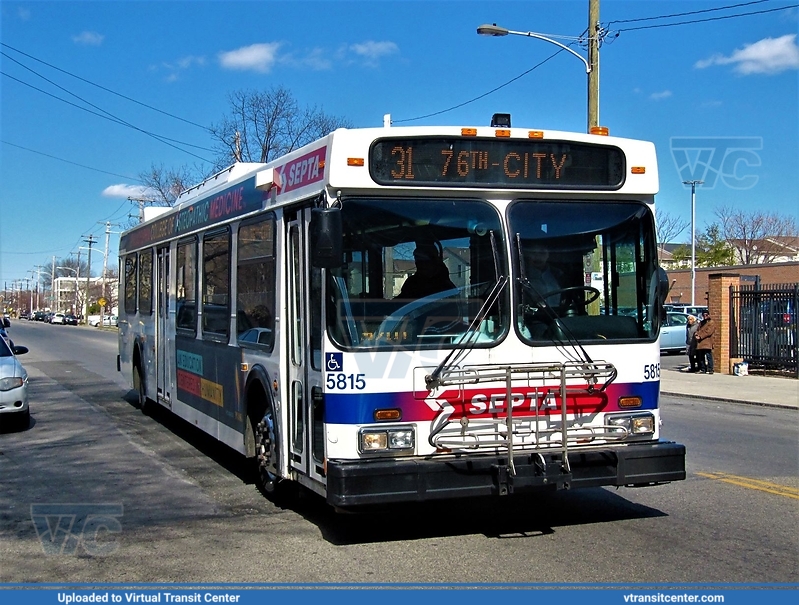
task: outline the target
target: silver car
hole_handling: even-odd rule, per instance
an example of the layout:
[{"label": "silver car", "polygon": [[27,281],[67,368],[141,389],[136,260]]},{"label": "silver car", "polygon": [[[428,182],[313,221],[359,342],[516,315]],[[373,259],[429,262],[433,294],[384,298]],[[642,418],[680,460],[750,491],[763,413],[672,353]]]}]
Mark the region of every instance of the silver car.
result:
[{"label": "silver car", "polygon": [[16,420],[26,429],[30,421],[30,414],[27,391],[28,381],[28,374],[16,356],[27,353],[28,349],[22,346],[10,346],[5,339],[0,338],[0,424],[4,425],[10,420]]},{"label": "silver car", "polygon": [[660,349],[661,353],[679,353],[685,351],[686,347],[686,330],[688,314],[673,312],[668,312],[666,320],[661,328],[660,339]]}]

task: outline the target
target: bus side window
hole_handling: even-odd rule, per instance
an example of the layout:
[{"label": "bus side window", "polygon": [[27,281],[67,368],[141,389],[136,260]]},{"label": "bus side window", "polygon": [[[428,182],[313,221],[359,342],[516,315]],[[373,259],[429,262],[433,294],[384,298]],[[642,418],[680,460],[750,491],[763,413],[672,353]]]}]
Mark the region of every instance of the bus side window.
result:
[{"label": "bus side window", "polygon": [[196,323],[197,311],[196,307],[197,285],[196,277],[197,245],[196,239],[186,242],[181,242],[177,249],[177,269],[176,300],[177,304],[176,327],[182,329],[196,331]]},{"label": "bus side window", "polygon": [[274,321],[273,310],[275,306],[275,266],[274,217],[270,215],[255,222],[240,225],[237,239],[238,243],[237,285],[236,300],[236,330],[238,342],[259,345],[271,350],[274,339]]}]

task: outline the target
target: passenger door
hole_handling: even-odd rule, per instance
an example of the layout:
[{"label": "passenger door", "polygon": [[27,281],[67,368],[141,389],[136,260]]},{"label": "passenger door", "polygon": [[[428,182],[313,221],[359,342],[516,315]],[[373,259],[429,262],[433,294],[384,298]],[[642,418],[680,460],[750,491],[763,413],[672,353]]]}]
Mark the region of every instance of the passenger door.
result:
[{"label": "passenger door", "polygon": [[317,269],[311,269],[309,257],[308,226],[311,214],[310,207],[298,211],[296,217],[287,223],[286,242],[287,306],[288,351],[289,419],[290,434],[289,443],[290,467],[302,474],[323,482],[324,437],[322,411],[314,407],[314,401],[320,399],[322,379],[320,369],[321,357],[321,272]]}]

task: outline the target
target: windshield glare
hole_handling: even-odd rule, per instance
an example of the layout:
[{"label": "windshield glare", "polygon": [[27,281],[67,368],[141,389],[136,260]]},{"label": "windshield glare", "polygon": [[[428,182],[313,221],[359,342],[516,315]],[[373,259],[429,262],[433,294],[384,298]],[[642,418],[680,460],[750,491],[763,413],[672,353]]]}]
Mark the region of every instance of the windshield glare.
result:
[{"label": "windshield glare", "polygon": [[[327,327],[332,339],[343,348],[422,347],[458,346],[466,336],[473,347],[494,343],[509,327],[508,289],[488,308],[482,308],[489,294],[502,276],[507,275],[505,248],[499,215],[492,206],[477,200],[347,199],[342,204],[345,262],[341,268],[327,272]],[[474,321],[479,313],[483,321]]]},{"label": "windshield glare", "polygon": [[518,201],[509,208],[508,217],[515,277],[515,323],[520,337],[534,346],[559,342],[625,340],[641,338],[652,339],[657,335],[659,313],[655,313],[657,289],[657,267],[652,214],[644,204],[636,203]]}]

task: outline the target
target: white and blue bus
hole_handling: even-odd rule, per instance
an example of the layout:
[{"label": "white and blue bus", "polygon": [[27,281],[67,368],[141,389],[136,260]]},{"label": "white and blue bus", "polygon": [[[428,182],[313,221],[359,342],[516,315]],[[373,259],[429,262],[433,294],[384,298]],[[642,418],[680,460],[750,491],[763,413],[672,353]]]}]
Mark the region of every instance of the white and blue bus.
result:
[{"label": "white and blue bus", "polygon": [[342,129],[268,164],[238,163],[181,194],[174,207],[122,234],[120,245],[119,369],[129,378],[142,406],[158,403],[236,451],[257,470],[259,488],[270,494],[297,483],[323,496],[333,507],[352,508],[376,504],[600,486],[647,486],[685,479],[685,447],[661,438],[659,332],[668,281],[657,263],[654,210],[658,181],[655,148],[648,142],[588,134],[491,127],[387,127],[368,129]]}]

